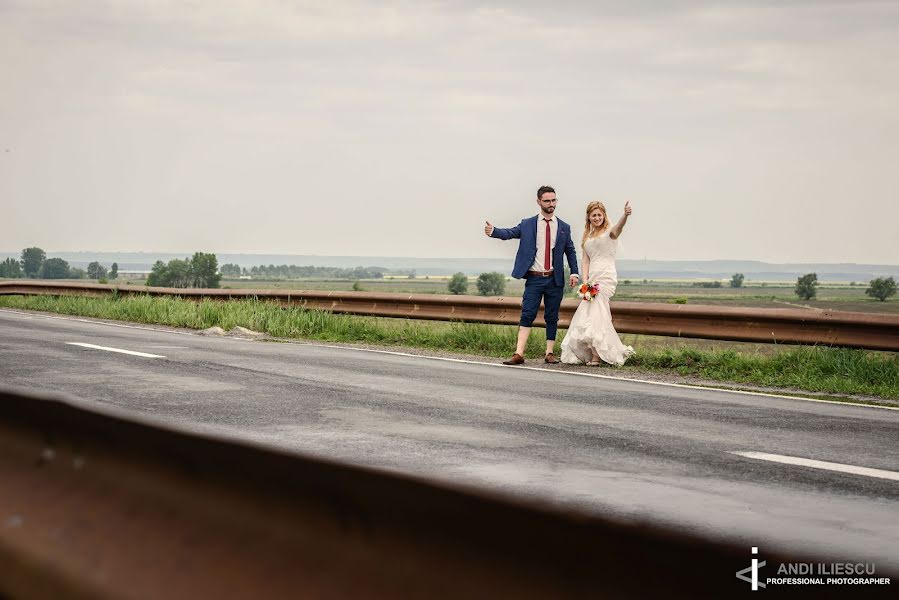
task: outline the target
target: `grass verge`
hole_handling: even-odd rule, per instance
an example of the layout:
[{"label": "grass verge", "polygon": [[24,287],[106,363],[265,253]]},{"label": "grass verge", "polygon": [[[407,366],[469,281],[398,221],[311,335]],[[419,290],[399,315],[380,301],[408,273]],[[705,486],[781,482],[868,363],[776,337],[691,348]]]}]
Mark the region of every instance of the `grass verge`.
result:
[{"label": "grass verge", "polygon": [[[517,327],[438,322],[337,315],[321,311],[282,307],[262,301],[247,300],[225,302],[206,300],[199,302],[177,298],[138,296],[99,298],[72,296],[1,296],[0,306],[4,307],[196,329],[218,326],[226,330],[241,326],[276,337],[413,347],[496,357],[507,356],[516,343]],[[673,345],[664,348],[656,344],[636,345],[637,352],[627,366],[643,370],[672,372],[682,376],[693,376],[711,380],[807,391],[812,393],[862,395],[894,400],[899,399],[899,354],[824,347],[781,347],[775,351],[755,352],[698,349],[682,345],[683,340],[672,340]],[[544,337],[540,334],[531,336],[526,354],[534,359],[542,356]],[[560,331],[559,343],[565,332]]]}]

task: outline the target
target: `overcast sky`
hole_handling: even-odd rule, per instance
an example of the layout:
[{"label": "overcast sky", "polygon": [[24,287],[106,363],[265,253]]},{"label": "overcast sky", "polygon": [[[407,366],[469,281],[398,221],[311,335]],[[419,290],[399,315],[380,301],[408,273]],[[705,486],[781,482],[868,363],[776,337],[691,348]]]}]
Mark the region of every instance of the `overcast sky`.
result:
[{"label": "overcast sky", "polygon": [[483,220],[507,227],[536,212],[535,191],[543,183],[557,187],[558,213],[580,236],[587,202],[600,199],[616,219],[627,199],[635,210],[624,237],[622,257],[660,259],[755,259],[776,262],[899,262],[899,3],[803,1],[507,2],[296,2],[208,0],[151,2],[0,0],[0,251],[36,245],[48,250],[220,252],[444,257],[503,257],[514,253],[514,243],[484,238]]}]

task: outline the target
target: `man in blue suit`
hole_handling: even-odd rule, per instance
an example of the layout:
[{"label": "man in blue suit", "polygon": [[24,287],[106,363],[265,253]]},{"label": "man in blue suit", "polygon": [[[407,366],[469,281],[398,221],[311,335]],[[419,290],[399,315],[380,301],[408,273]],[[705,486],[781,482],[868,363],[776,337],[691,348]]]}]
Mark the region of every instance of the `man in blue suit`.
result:
[{"label": "man in blue suit", "polygon": [[516,351],[510,359],[502,363],[508,365],[519,365],[525,362],[523,356],[532,325],[542,300],[544,304],[544,318],[546,325],[546,346],[545,363],[555,364],[559,362],[553,353],[558,323],[559,311],[564,292],[563,269],[563,253],[567,258],[571,272],[569,286],[574,287],[579,279],[575,247],[571,235],[570,226],[556,217],[554,213],[557,202],[555,190],[549,186],[541,186],[537,192],[537,202],[541,212],[533,217],[523,219],[519,225],[508,229],[495,227],[487,221],[484,231],[487,236],[504,240],[515,238],[520,239],[512,276],[525,281]]}]

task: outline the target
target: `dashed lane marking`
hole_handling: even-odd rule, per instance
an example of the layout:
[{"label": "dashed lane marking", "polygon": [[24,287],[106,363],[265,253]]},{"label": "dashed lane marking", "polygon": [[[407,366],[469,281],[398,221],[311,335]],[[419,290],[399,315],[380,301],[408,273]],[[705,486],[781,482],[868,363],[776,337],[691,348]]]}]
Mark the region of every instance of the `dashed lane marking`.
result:
[{"label": "dashed lane marking", "polygon": [[870,477],[899,481],[899,472],[890,471],[859,466],[781,455],[758,452],[736,451],[730,453],[748,458],[825,470],[860,475]]},{"label": "dashed lane marking", "polygon": [[148,358],[166,358],[165,356],[128,350],[102,346],[92,344],[73,342],[66,342],[67,345],[70,345],[111,352],[137,356]]}]

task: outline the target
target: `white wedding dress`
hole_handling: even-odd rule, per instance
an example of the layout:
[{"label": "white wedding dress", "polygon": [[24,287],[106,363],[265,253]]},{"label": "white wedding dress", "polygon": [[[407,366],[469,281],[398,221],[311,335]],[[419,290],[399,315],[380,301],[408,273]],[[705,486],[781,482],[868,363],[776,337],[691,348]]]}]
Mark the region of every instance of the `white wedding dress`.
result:
[{"label": "white wedding dress", "polygon": [[598,295],[591,301],[581,301],[572,319],[561,346],[561,362],[569,364],[579,364],[589,362],[594,352],[605,362],[614,365],[621,366],[634,351],[632,347],[624,345],[613,327],[609,302],[615,291],[617,284],[617,272],[615,261],[618,242],[610,237],[608,231],[596,237],[588,239],[583,249],[589,259],[589,272],[583,282],[598,283],[600,287]]}]

